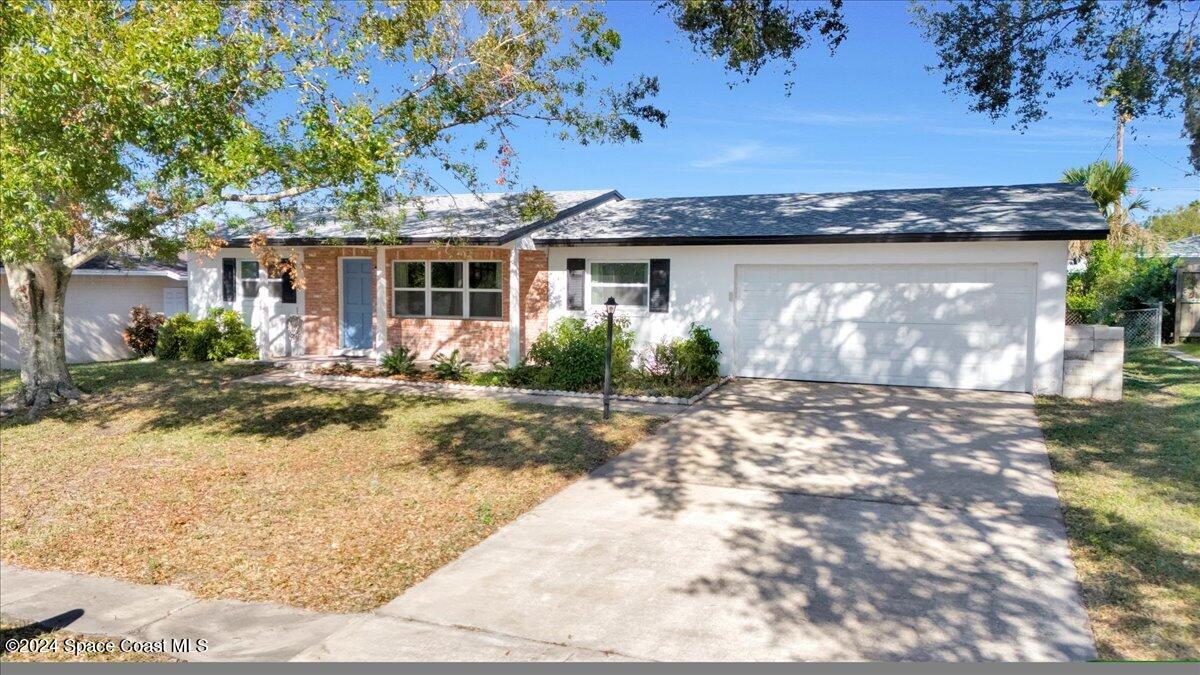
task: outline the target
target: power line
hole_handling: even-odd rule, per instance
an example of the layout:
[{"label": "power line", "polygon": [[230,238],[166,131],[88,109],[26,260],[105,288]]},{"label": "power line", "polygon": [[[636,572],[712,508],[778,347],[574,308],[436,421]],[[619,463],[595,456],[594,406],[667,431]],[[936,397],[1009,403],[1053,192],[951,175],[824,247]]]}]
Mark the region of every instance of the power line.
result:
[{"label": "power line", "polygon": [[1150,156],[1167,166],[1181,172],[1186,176],[1194,175],[1191,171],[1183,168],[1178,165],[1171,162],[1152,152],[1144,145],[1135,141],[1136,144]]}]

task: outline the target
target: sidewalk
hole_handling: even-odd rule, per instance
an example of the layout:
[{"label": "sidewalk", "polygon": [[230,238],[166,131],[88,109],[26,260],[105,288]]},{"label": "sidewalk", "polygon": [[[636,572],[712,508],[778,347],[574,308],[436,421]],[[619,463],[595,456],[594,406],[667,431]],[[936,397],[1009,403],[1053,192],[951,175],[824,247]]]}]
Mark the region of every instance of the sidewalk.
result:
[{"label": "sidewalk", "polygon": [[37,623],[73,611],[79,618],[59,626],[70,632],[146,641],[207,640],[205,651],[167,652],[177,658],[194,661],[590,661],[627,660],[611,654],[480,631],[382,616],[374,614],[325,614],[269,603],[253,603],[229,600],[202,600],[189,593],[172,587],[142,585],[63,572],[34,571],[8,564],[0,565],[0,614],[12,619]]},{"label": "sidewalk", "polygon": [[1200,358],[1188,354],[1182,351],[1171,348],[1163,348],[1167,353],[1183,361],[1200,366]]},{"label": "sidewalk", "polygon": [[[454,387],[432,383],[413,383],[386,379],[348,378],[325,375],[306,375],[285,369],[276,370],[240,379],[235,383],[256,385],[307,386],[326,389],[366,391],[384,391],[400,395],[449,398],[502,400],[510,403],[581,408],[597,410],[602,409],[602,399],[596,397],[523,393],[499,388],[473,387]],[[663,416],[671,416],[687,410],[690,406],[642,401],[614,400],[610,401],[612,411],[640,413]]]}]

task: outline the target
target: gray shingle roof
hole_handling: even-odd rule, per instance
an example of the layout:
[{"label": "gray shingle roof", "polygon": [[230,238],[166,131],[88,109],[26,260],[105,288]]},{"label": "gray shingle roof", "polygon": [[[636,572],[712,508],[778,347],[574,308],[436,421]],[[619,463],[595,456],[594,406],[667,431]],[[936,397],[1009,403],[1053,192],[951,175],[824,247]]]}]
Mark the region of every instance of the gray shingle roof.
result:
[{"label": "gray shingle roof", "polygon": [[[183,260],[165,261],[122,252],[110,252],[98,255],[79,266],[73,273],[87,275],[122,275],[161,276],[179,280],[187,279],[187,263]],[[4,267],[0,264],[0,274]]]},{"label": "gray shingle roof", "polygon": [[1083,187],[1055,183],[1005,186],[885,190],[815,194],[778,194],[615,200],[561,220],[533,235],[535,242],[548,245],[603,243],[630,244],[663,242],[696,243],[746,243],[963,240],[976,239],[1068,239],[1103,238],[1109,227]]},{"label": "gray shingle roof", "polygon": [[1168,256],[1187,258],[1200,258],[1200,235],[1193,236],[1169,242],[1166,244],[1164,253]]},{"label": "gray shingle roof", "polygon": [[[498,244],[510,240],[535,223],[523,221],[517,212],[521,196],[511,193],[438,195],[414,198],[411,202],[385,209],[381,215],[394,221],[399,239],[413,242],[434,241],[451,239],[484,244]],[[273,243],[319,243],[333,238],[354,244],[370,239],[369,233],[341,219],[331,210],[311,210],[302,212],[295,222],[295,232],[274,231],[262,221],[251,222],[249,230],[266,232]],[[584,191],[555,191],[546,193],[562,216],[606,199],[619,198],[619,194],[612,190],[588,190]],[[245,245],[248,236],[227,236],[231,245]]]}]

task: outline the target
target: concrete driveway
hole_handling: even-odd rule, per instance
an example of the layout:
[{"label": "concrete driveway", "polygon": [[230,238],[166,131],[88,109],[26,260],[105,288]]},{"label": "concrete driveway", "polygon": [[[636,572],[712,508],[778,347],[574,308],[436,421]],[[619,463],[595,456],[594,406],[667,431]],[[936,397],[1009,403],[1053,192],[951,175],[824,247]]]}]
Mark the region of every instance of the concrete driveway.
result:
[{"label": "concrete driveway", "polygon": [[1094,657],[1094,647],[1066,543],[1048,461],[1030,396],[999,393],[750,380],[724,387],[706,402],[673,419],[659,433],[528,513],[380,610],[386,616],[569,648],[584,656],[664,660],[1074,660]]}]

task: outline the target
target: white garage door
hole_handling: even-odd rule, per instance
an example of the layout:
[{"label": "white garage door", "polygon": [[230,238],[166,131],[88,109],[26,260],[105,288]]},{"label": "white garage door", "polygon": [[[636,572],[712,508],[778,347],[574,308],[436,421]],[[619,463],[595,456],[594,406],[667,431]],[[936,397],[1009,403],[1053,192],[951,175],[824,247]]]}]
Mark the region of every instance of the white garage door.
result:
[{"label": "white garage door", "polygon": [[1026,391],[1031,324],[1034,308],[1034,265],[872,265],[861,266],[737,265],[737,375],[755,377],[1017,391]]}]

